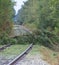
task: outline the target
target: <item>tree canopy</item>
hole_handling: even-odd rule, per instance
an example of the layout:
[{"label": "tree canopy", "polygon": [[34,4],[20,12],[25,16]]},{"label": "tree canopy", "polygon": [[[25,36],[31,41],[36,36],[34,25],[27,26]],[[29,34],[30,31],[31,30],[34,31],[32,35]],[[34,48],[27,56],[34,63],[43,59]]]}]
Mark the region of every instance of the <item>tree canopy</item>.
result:
[{"label": "tree canopy", "polygon": [[18,19],[17,19],[19,23],[22,22],[23,22],[24,25],[28,24],[27,23],[31,25],[31,24],[35,24],[35,25],[39,31],[40,35],[39,33],[39,40],[41,40],[41,42],[46,43],[51,43],[49,44],[55,43],[59,43],[57,40],[59,40],[59,0],[29,0],[26,2],[24,2],[24,4],[20,10],[19,11],[17,17],[18,15]]},{"label": "tree canopy", "polygon": [[12,23],[13,19],[12,20],[14,13],[13,9],[14,3],[10,0],[0,0],[0,33],[3,32],[5,32],[9,34],[11,30]]},{"label": "tree canopy", "polygon": [[36,24],[38,28],[44,29],[48,30],[47,29],[51,31],[54,31],[55,30],[56,32],[59,27],[59,0],[29,0],[26,2],[24,2],[24,4],[20,10],[19,9],[18,16],[18,22],[22,22],[32,24],[30,23]]}]

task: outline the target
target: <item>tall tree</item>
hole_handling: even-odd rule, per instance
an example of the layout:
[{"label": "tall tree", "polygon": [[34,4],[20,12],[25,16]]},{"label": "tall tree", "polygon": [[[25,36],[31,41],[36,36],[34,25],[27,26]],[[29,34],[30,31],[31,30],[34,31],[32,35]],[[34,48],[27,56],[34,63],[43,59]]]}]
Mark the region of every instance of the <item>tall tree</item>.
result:
[{"label": "tall tree", "polygon": [[59,0],[29,0],[26,2],[24,2],[24,4],[22,8],[21,9],[20,11],[19,9],[18,17],[18,21],[31,24],[32,23],[36,24],[38,28],[43,29],[45,29],[51,31],[56,31],[59,27]]},{"label": "tall tree", "polygon": [[43,0],[45,1],[41,1],[41,5],[39,4],[40,9],[39,13],[40,12],[39,14],[40,18],[39,16],[40,21],[39,25],[40,23],[39,27],[46,29],[50,28],[52,32],[54,30],[55,30],[56,27],[59,27],[59,22],[58,24],[59,20],[58,17],[59,17],[58,13],[59,15],[59,13],[58,9],[59,11],[58,6],[59,1],[58,0],[54,0],[48,1],[50,0]]},{"label": "tall tree", "polygon": [[26,24],[27,23],[32,24],[32,23],[36,25],[37,27],[37,29],[39,29],[41,33],[40,32],[40,36],[39,36],[41,40],[45,43],[49,43],[52,44],[52,42],[55,43],[59,43],[59,41],[56,40],[59,40],[59,37],[56,35],[59,35],[59,0],[28,0],[28,1],[24,3],[23,7],[21,9],[18,14],[19,14],[18,17],[18,21],[21,21],[25,23]]},{"label": "tall tree", "polygon": [[12,20],[14,12],[13,14],[13,5],[14,5],[12,1],[10,0],[0,0],[0,33],[3,32],[5,32],[9,34],[11,30],[12,22],[14,20]]},{"label": "tall tree", "polygon": [[26,23],[30,23],[29,24],[31,23],[38,22],[39,18],[38,19],[39,15],[38,13],[39,11],[39,0],[28,0],[26,3],[25,1],[23,6],[22,7],[20,11],[19,9],[18,16],[18,21]]}]

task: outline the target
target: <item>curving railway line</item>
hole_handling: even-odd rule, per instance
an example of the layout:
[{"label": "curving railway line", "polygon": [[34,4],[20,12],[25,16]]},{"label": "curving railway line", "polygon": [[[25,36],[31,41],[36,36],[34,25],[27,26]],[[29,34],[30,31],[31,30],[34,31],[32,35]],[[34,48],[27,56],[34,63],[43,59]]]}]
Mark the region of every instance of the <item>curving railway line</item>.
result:
[{"label": "curving railway line", "polygon": [[9,63],[8,65],[15,65],[23,59],[29,52],[31,50],[33,46],[33,44],[29,44],[31,45],[22,53]]}]

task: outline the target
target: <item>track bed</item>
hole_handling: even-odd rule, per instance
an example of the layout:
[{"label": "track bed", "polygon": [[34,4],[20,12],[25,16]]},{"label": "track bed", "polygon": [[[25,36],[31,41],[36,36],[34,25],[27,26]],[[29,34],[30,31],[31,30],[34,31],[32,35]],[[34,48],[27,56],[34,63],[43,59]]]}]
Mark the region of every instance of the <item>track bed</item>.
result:
[{"label": "track bed", "polygon": [[16,57],[18,57],[16,56],[20,54],[30,45],[12,45],[12,46],[7,48],[0,52],[0,65],[6,65]]}]

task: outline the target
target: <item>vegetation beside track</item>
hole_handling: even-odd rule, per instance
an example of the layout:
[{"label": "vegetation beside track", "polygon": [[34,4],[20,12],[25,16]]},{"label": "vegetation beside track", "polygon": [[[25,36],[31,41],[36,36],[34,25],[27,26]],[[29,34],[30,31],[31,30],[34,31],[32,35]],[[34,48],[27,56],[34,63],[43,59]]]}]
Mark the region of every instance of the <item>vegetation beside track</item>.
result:
[{"label": "vegetation beside track", "polygon": [[11,59],[15,58],[15,57],[23,52],[29,45],[30,44],[24,45],[20,45],[22,44],[18,45],[12,45],[12,46],[7,48],[4,50],[0,52],[0,57],[4,57],[6,59]]},{"label": "vegetation beside track", "polygon": [[49,47],[40,46],[40,49],[39,50],[43,56],[43,59],[48,62],[52,65],[59,65],[59,52],[56,52],[48,48]]},{"label": "vegetation beside track", "polygon": [[59,63],[59,52],[56,52],[52,50],[47,47],[40,45],[36,45],[38,44],[34,45],[32,50],[31,51],[28,55],[27,57],[31,57],[37,55],[38,55],[44,60],[48,62],[49,64],[54,65],[58,65]]}]

